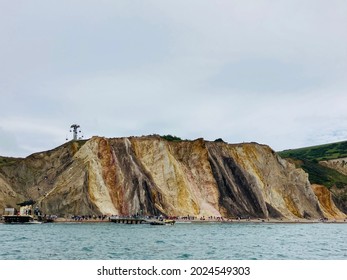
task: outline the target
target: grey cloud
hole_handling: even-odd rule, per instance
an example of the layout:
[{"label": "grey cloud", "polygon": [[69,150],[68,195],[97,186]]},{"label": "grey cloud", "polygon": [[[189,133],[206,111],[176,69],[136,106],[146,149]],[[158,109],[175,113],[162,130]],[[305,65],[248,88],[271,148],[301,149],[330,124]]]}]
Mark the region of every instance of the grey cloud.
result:
[{"label": "grey cloud", "polygon": [[201,137],[211,140],[221,137],[230,142],[256,141],[268,144],[276,149],[283,149],[347,137],[344,132],[346,80],[347,66],[347,38],[344,34],[347,21],[345,14],[347,4],[342,1],[253,1],[250,5],[248,1],[104,1],[91,1],[4,1],[0,3],[0,98],[3,105],[0,114],[3,140],[1,153],[15,155],[50,148],[63,142],[71,124],[77,122],[84,128],[86,138],[96,134],[110,137],[158,133],[171,134],[190,139]]},{"label": "grey cloud", "polygon": [[322,86],[323,81],[321,77],[316,77],[306,76],[305,65],[284,63],[270,58],[247,58],[225,65],[216,76],[211,79],[210,86],[214,88],[230,88],[231,90],[246,91],[264,93],[285,93],[305,90],[313,88],[318,88]]}]

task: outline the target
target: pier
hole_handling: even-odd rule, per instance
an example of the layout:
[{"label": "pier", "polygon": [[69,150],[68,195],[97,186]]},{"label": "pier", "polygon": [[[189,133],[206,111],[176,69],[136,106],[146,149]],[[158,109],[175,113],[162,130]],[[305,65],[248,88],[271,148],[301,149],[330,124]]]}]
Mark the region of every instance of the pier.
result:
[{"label": "pier", "polygon": [[141,218],[137,218],[115,217],[110,217],[110,222],[126,224],[138,224],[147,223],[147,220]]},{"label": "pier", "polygon": [[32,215],[24,215],[23,216],[17,215],[4,215],[3,218],[4,222],[7,223],[28,223],[34,220]]}]

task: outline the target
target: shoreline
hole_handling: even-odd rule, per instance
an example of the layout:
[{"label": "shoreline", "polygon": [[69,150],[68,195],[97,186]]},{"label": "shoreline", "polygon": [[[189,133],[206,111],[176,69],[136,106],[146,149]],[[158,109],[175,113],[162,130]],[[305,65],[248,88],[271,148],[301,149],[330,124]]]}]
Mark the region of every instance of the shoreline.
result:
[{"label": "shoreline", "polygon": [[[223,220],[217,219],[202,220],[198,219],[193,219],[189,220],[185,219],[173,219],[176,223],[181,224],[202,224],[217,223],[224,224],[243,223],[278,224],[316,224],[320,223],[325,224],[325,223],[329,224],[333,223],[342,224],[347,224],[347,219],[331,220],[306,220],[302,219],[292,220],[287,219],[283,220],[273,219],[227,219]],[[58,218],[52,223],[113,223],[108,218],[103,220],[96,219],[78,220],[71,219],[65,218]],[[150,220],[152,219],[147,219]]]},{"label": "shoreline", "polygon": [[[311,220],[307,219],[274,219],[268,218],[264,219],[260,218],[252,219],[237,219],[215,218],[204,219],[194,218],[172,218],[174,219],[167,218],[170,220],[174,220],[178,224],[210,224],[214,223],[227,224],[245,224],[249,223],[271,224],[316,224],[320,223],[325,224],[325,223],[329,224],[333,223],[342,224],[347,224],[347,218],[343,219],[315,219]],[[58,217],[51,222],[47,223],[69,223],[73,224],[104,223],[112,223],[109,217],[104,217],[103,219],[95,218],[79,219]],[[158,220],[152,218],[138,217],[139,219],[148,220],[149,222],[153,220]],[[4,223],[4,219],[0,219],[0,224]]]}]

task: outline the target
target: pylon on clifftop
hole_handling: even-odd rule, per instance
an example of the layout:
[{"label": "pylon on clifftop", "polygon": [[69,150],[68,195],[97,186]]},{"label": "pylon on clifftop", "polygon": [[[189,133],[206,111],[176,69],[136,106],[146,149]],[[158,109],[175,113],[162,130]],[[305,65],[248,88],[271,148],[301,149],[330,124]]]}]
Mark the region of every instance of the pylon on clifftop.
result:
[{"label": "pylon on clifftop", "polygon": [[[70,128],[70,133],[71,131],[73,135],[73,139],[74,141],[83,139],[83,135],[79,136],[80,133],[81,135],[80,125],[76,124],[72,124]],[[65,139],[68,140],[68,138]]]}]

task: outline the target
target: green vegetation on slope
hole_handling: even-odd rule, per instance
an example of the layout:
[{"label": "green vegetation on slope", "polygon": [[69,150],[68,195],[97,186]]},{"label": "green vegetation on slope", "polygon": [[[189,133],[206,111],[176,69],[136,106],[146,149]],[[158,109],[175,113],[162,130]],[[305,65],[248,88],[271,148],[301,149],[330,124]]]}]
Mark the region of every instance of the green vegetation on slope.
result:
[{"label": "green vegetation on slope", "polygon": [[330,189],[334,196],[335,201],[342,211],[347,212],[347,176],[335,170],[322,165],[318,162],[323,161],[347,157],[347,141],[322,145],[290,150],[286,150],[278,153],[282,158],[285,158],[304,170],[309,174],[309,179],[311,183],[323,185]]},{"label": "green vegetation on slope", "polygon": [[347,176],[342,174],[335,170],[321,165],[316,161],[312,161],[303,159],[305,160],[302,160],[302,165],[299,166],[304,169],[309,175],[309,179],[311,183],[314,183],[323,185],[329,188],[335,186],[338,188],[342,188],[346,186],[347,186]]},{"label": "green vegetation on slope", "polygon": [[342,188],[347,186],[347,176],[342,174],[335,170],[321,165],[319,161],[334,159],[345,157],[347,157],[347,141],[335,143],[322,145],[290,150],[286,150],[278,153],[282,158],[292,159],[292,160],[297,166],[302,168],[309,174],[309,178],[310,182],[323,185],[329,188],[335,186],[338,188]]}]

